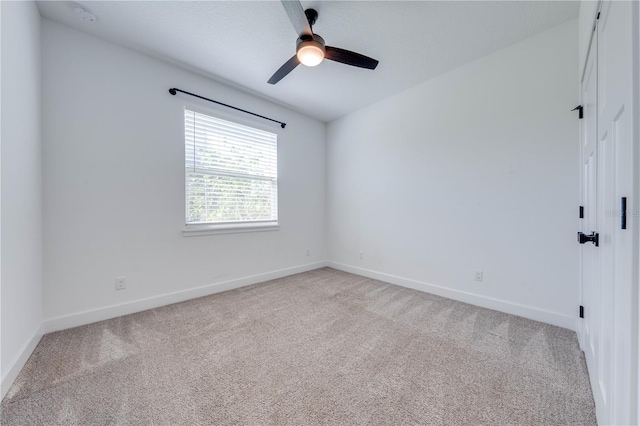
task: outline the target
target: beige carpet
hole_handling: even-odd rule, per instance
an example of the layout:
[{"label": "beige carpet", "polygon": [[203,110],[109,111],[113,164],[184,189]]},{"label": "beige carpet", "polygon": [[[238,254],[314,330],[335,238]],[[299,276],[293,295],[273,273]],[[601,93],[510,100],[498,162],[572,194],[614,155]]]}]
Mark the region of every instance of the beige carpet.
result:
[{"label": "beige carpet", "polygon": [[389,425],[412,424],[595,424],[594,405],[585,365],[575,332],[330,269],[321,269],[244,288],[46,335],[2,402],[2,425],[63,425],[150,424],[161,425],[234,424],[384,424]]}]

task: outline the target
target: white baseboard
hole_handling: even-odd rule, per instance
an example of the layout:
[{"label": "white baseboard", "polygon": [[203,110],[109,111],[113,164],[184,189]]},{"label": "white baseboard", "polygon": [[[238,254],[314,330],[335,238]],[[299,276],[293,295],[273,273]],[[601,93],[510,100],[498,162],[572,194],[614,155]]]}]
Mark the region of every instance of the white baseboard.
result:
[{"label": "white baseboard", "polygon": [[578,319],[571,316],[529,306],[457,290],[436,285],[367,269],[329,261],[326,265],[332,268],[394,284],[478,306],[522,317],[576,331],[578,330]]},{"label": "white baseboard", "polygon": [[31,355],[44,334],[43,326],[41,324],[31,337],[25,343],[14,358],[9,364],[6,370],[2,374],[0,389],[1,395],[0,400],[4,398],[13,383]]},{"label": "white baseboard", "polygon": [[163,306],[217,293],[283,277],[328,266],[326,262],[322,261],[240,278],[208,285],[186,290],[169,293],[124,303],[52,318],[45,320],[43,325],[45,333],[57,331],[88,324]]}]

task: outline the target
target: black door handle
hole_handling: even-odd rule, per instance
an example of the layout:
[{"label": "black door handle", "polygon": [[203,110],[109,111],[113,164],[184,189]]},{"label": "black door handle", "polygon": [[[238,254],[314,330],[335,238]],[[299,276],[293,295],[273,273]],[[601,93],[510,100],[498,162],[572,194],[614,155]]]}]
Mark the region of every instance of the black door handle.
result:
[{"label": "black door handle", "polygon": [[593,243],[597,248],[599,245],[599,234],[592,231],[592,233],[587,235],[582,232],[577,233],[578,237],[578,241],[580,244],[584,244],[588,242],[589,242]]}]

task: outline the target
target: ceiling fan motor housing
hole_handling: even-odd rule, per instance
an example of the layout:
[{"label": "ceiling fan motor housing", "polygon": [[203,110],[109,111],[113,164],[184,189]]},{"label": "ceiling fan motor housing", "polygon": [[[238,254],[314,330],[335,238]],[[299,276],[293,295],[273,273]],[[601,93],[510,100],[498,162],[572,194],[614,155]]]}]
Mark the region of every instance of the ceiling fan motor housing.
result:
[{"label": "ceiling fan motor housing", "polygon": [[324,39],[320,36],[316,34],[312,34],[311,36],[307,35],[302,35],[297,39],[296,46],[296,51],[299,51],[302,47],[309,46],[315,46],[319,48],[324,52],[325,50],[325,43]]}]

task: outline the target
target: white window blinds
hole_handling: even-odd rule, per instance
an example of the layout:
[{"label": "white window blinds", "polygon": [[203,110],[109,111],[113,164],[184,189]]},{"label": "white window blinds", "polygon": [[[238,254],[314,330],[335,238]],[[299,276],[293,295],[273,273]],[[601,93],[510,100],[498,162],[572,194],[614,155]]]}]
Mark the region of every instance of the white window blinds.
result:
[{"label": "white window blinds", "polygon": [[185,112],[186,224],[197,224],[241,223],[250,222],[276,222],[278,217],[277,208],[277,135],[271,133],[188,110]]}]

